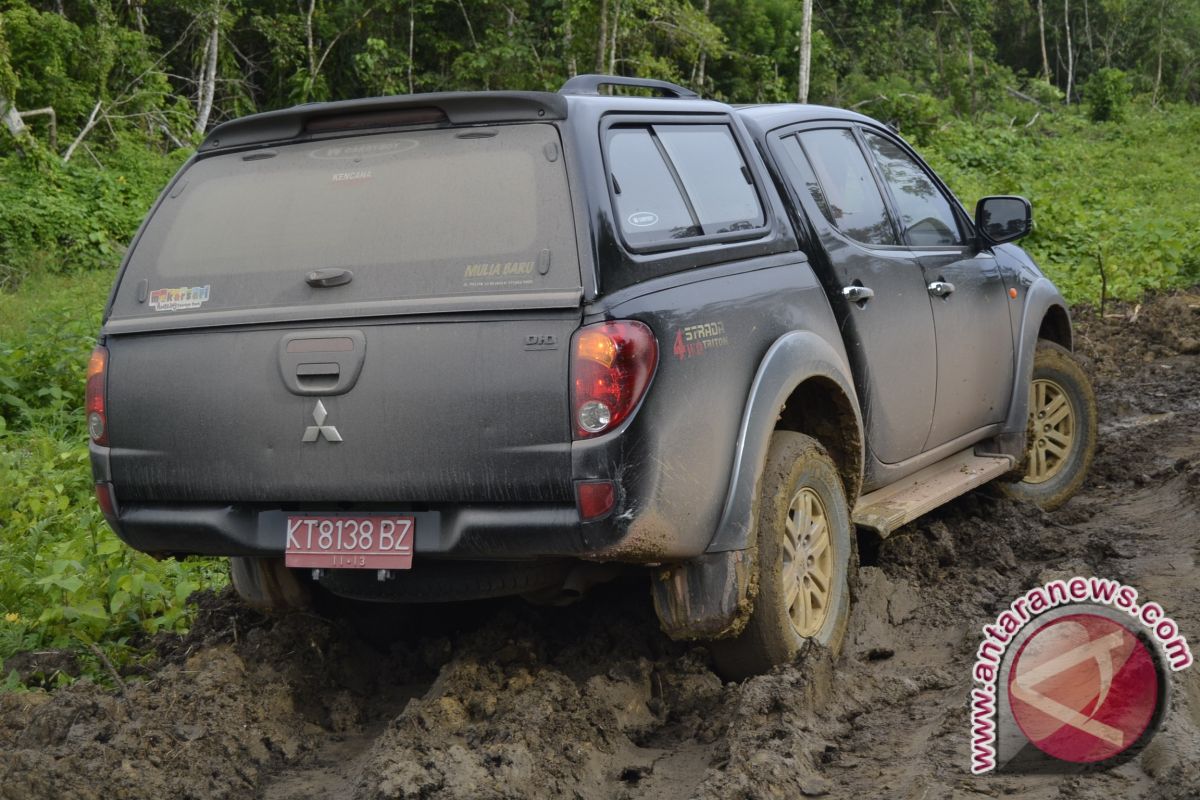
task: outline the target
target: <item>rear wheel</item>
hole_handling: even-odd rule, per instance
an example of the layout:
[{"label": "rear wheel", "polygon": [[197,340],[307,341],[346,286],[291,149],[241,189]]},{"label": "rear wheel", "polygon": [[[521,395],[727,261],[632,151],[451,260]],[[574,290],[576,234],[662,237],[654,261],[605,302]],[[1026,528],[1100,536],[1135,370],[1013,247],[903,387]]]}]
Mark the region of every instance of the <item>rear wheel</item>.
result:
[{"label": "rear wheel", "polygon": [[1097,413],[1095,397],[1089,379],[1070,351],[1052,342],[1040,341],[1036,351],[1030,390],[1028,450],[1026,472],[1019,481],[1003,485],[1005,492],[1018,499],[1033,503],[1046,510],[1052,510],[1061,506],[1082,487],[1094,455],[1097,435]]},{"label": "rear wheel", "polygon": [[714,641],[710,646],[719,672],[731,680],[765,672],[779,664],[790,662],[812,641],[840,652],[849,616],[849,576],[856,559],[850,515],[842,483],[831,458],[814,438],[788,431],[777,431],[773,435],[761,482],[757,532],[758,585],[753,610],[744,631],[734,639]]}]

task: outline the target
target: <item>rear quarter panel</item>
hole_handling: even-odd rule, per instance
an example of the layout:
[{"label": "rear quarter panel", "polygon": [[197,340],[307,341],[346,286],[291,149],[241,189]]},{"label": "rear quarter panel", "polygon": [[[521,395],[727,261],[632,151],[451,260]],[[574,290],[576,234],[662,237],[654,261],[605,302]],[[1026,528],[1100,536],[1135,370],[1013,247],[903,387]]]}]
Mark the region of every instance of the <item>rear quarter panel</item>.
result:
[{"label": "rear quarter panel", "polygon": [[703,553],[712,539],[726,499],[739,432],[751,385],[764,354],[779,337],[792,330],[808,330],[841,347],[838,331],[822,289],[802,253],[794,252],[674,275],[636,285],[586,309],[585,324],[611,318],[640,320],[654,331],[660,347],[658,369],[638,412],[617,432],[573,445],[573,472],[576,478],[617,478],[621,491],[615,518],[584,526],[585,537],[595,556],[630,561],[662,561],[689,558]]}]

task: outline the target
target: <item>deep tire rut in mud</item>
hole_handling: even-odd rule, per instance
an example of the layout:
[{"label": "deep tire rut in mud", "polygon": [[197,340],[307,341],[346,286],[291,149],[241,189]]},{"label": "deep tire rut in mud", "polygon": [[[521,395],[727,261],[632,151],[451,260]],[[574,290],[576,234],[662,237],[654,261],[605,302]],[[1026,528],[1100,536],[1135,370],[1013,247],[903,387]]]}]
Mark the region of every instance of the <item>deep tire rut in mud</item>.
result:
[{"label": "deep tire rut in mud", "polygon": [[658,632],[644,579],[603,586],[572,608],[541,608],[510,600],[405,610],[414,627],[366,642],[348,623],[303,614],[271,619],[239,607],[229,593],[200,595],[197,623],[189,635],[153,641],[153,667],[126,676],[124,693],[80,681],[59,691],[0,694],[0,798],[360,798],[791,798],[807,796],[932,798],[1012,795],[1032,798],[1200,797],[1200,669],[1175,673],[1164,727],[1138,756],[1109,772],[1081,775],[972,777],[968,771],[968,691],[979,631],[1019,594],[1047,580],[1079,574],[1122,579],[1165,607],[1197,649],[1200,626],[1200,294],[1159,298],[1137,309],[1122,306],[1105,318],[1081,311],[1076,344],[1096,385],[1101,421],[1099,452],[1083,492],[1053,514],[1022,505],[985,486],[863,550],[846,649],[837,661],[815,648],[787,667],[736,685],[720,681],[704,648],[670,642]]}]

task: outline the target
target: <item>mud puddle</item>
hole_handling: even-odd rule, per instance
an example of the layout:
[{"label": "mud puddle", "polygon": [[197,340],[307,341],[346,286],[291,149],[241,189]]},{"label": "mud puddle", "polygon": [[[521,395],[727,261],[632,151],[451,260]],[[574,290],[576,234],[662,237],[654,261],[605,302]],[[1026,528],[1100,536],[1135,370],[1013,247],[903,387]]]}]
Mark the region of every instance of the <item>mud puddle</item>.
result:
[{"label": "mud puddle", "polygon": [[1200,296],[1178,296],[1109,311],[1117,316],[1079,315],[1078,345],[1096,382],[1103,424],[1096,464],[1082,494],[1053,514],[1018,505],[985,486],[884,540],[859,571],[849,642],[838,660],[816,650],[772,674],[728,685],[714,674],[704,649],[671,642],[659,634],[643,581],[628,579],[599,589],[572,608],[537,608],[509,600],[448,609],[444,625],[427,624],[444,612],[429,607],[414,610],[427,623],[384,648],[364,641],[347,624],[304,615],[268,619],[238,607],[228,595],[203,595],[197,623],[189,637],[158,642],[158,665],[117,694],[82,682],[54,693],[0,694],[0,798],[473,798],[725,798],[1014,796],[1039,798],[1200,797],[1200,670],[1177,673],[1166,723],[1147,749],[1112,772],[1079,776],[974,778],[967,772],[969,671],[981,628],[1019,593],[1053,578],[1081,574],[1120,578],[1167,608],[1197,649],[1200,629]]}]

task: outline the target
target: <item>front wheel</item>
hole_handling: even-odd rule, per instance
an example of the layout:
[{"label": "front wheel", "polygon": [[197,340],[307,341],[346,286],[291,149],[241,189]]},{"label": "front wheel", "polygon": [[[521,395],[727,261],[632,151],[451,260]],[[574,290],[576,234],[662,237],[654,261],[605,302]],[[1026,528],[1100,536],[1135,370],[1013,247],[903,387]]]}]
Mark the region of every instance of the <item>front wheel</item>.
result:
[{"label": "front wheel", "polygon": [[794,660],[804,646],[813,641],[839,652],[848,622],[850,602],[849,579],[856,560],[853,531],[844,488],[834,464],[822,446],[811,437],[788,431],[774,432],[761,481],[756,535],[758,582],[753,611],[742,633],[733,639],[713,641],[710,646],[718,671],[728,679],[739,679],[770,670],[774,666]]},{"label": "front wheel", "polygon": [[1026,471],[1019,481],[1002,485],[1004,490],[1011,497],[1033,503],[1045,510],[1053,510],[1064,504],[1082,486],[1093,458],[1096,446],[1098,418],[1095,396],[1089,378],[1069,350],[1045,340],[1038,342],[1030,387],[1028,450]]}]

